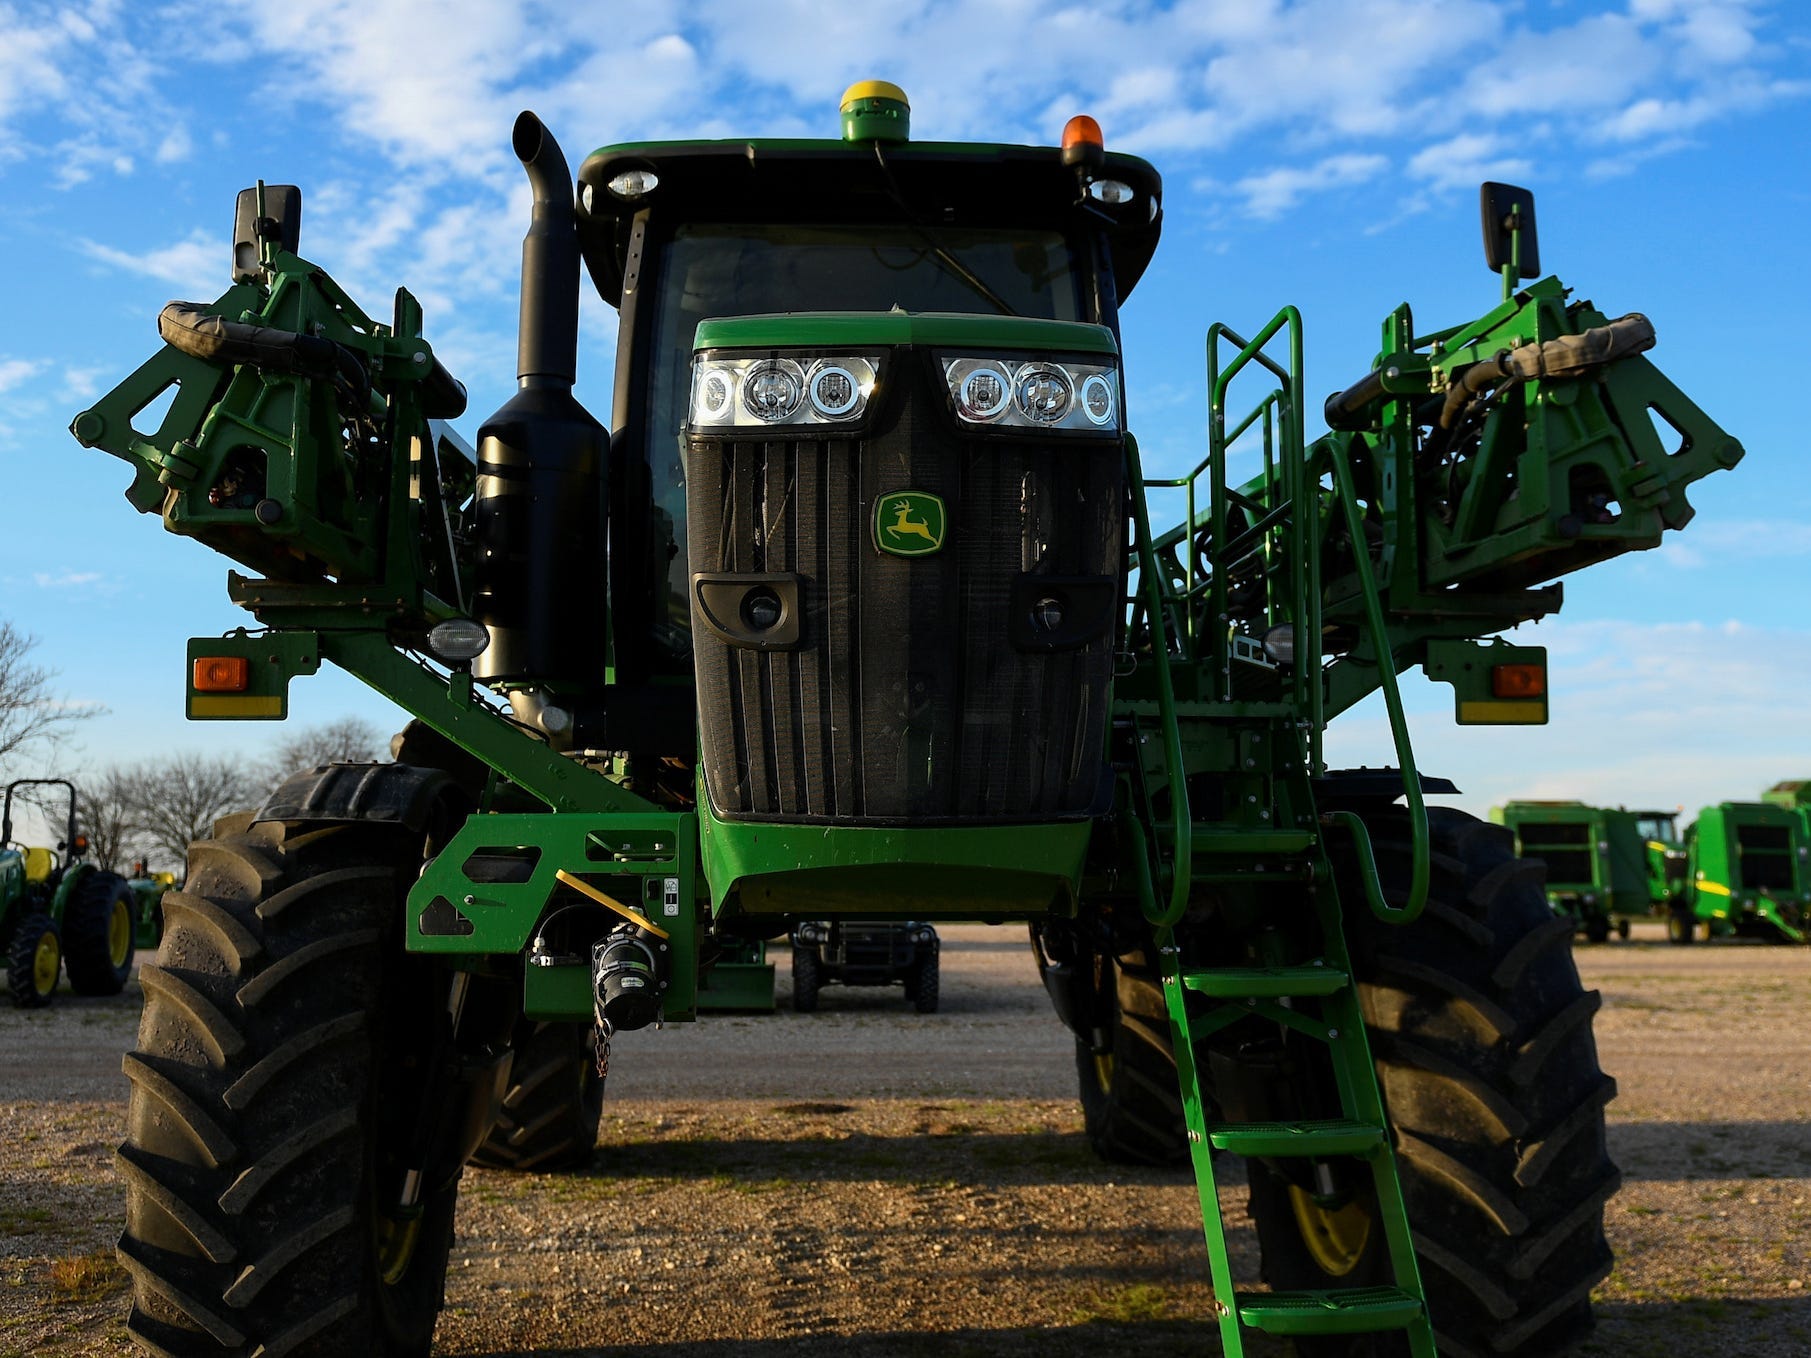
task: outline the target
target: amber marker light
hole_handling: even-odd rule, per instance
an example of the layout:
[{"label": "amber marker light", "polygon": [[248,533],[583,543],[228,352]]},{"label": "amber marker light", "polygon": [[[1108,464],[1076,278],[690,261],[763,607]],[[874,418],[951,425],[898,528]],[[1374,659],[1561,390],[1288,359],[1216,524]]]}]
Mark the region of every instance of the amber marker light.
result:
[{"label": "amber marker light", "polygon": [[225,656],[221,657],[199,657],[194,661],[193,690],[203,693],[243,693],[249,686],[249,660],[243,656]]},{"label": "amber marker light", "polygon": [[1504,699],[1528,699],[1541,698],[1546,695],[1546,675],[1544,665],[1516,663],[1492,666],[1491,677],[1493,697]]},{"label": "amber marker light", "polygon": [[1062,163],[1067,166],[1097,166],[1104,162],[1104,139],[1099,123],[1089,115],[1076,115],[1068,120],[1063,130],[1061,142]]}]

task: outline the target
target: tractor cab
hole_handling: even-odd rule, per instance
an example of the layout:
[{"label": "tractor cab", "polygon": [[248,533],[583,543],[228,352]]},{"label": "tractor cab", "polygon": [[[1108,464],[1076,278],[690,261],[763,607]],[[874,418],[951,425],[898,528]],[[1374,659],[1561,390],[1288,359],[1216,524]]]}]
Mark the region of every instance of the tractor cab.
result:
[{"label": "tractor cab", "polygon": [[[578,232],[584,263],[601,296],[620,310],[612,442],[612,576],[617,588],[616,650],[619,655],[649,650],[657,673],[691,670],[690,573],[684,439],[700,325],[749,316],[836,316],[831,330],[811,326],[810,340],[885,347],[856,317],[965,315],[1104,327],[1117,347],[1118,307],[1152,258],[1161,225],[1161,181],[1155,169],[1135,157],[1105,153],[1092,119],[1073,119],[1064,148],[909,142],[905,95],[885,82],[864,82],[843,96],[844,140],[748,140],[629,144],[599,149],[579,172]],[[786,402],[796,398],[804,419],[821,427],[860,423],[874,375],[859,367],[808,389],[816,373],[785,369],[762,380],[777,402],[758,423],[795,424]],[[654,540],[619,551],[620,535],[646,522]],[[625,570],[653,575],[651,587],[635,588]],[[748,407],[715,383],[733,411]]]}]

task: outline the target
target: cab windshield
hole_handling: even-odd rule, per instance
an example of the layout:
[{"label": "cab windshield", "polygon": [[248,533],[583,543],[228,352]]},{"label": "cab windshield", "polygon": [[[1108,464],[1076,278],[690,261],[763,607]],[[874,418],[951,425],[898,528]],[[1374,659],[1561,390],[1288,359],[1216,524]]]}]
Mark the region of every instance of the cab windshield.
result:
[{"label": "cab windshield", "polygon": [[745,225],[712,223],[680,226],[661,252],[644,412],[646,448],[657,521],[673,533],[665,607],[656,610],[656,641],[676,657],[689,651],[683,427],[696,329],[701,320],[765,314],[832,311],[1001,313],[1066,321],[1082,320],[1083,296],[1073,251],[1058,232],[1021,229],[889,226]]}]

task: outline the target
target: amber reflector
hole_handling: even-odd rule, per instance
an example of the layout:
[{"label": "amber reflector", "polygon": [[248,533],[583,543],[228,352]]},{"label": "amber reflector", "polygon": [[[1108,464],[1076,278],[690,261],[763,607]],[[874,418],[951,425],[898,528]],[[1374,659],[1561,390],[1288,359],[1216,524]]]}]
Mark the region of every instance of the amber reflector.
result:
[{"label": "amber reflector", "polygon": [[240,656],[223,657],[201,657],[194,661],[193,687],[196,692],[243,692],[249,687],[249,663],[246,657]]},{"label": "amber reflector", "polygon": [[1536,698],[1544,696],[1546,691],[1545,667],[1537,664],[1501,664],[1492,667],[1492,692],[1496,698]]}]

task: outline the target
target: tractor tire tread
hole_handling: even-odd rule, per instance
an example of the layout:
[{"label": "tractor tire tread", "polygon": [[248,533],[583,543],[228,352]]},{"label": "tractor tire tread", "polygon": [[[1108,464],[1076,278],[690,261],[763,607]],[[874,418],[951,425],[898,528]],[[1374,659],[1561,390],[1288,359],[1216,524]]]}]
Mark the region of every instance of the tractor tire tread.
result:
[{"label": "tractor tire tread", "polygon": [[525,1019],[519,1020],[511,1043],[515,1056],[497,1119],[469,1162],[484,1168],[514,1172],[572,1170],[587,1164],[596,1148],[604,1089],[595,1072],[595,1057],[589,1030],[580,1025],[549,1023]]},{"label": "tractor tire tread", "polygon": [[229,912],[211,900],[185,891],[165,892],[162,902],[167,925],[172,914],[183,914],[195,925],[213,932],[216,936],[221,953],[239,958],[242,962],[255,960],[263,955],[263,943]]},{"label": "tractor tire tread", "polygon": [[351,1352],[391,1358],[425,1356],[440,1301],[456,1185],[438,1180],[423,1199],[426,1218],[399,1281],[379,1281],[368,1165],[403,1127],[376,1093],[414,1044],[440,984],[436,970],[402,953],[400,905],[419,860],[419,841],[396,827],[344,824],[323,828],[261,823],[193,846],[186,889],[172,901],[157,961],[147,969],[137,1049],[123,1058],[132,1089],[120,1163],[128,1200],[117,1253],[132,1278],[133,1306],[127,1329],[141,1349],[175,1358],[319,1358]]},{"label": "tractor tire tread", "polygon": [[223,1013],[200,991],[174,971],[153,963],[146,963],[140,967],[140,983],[147,996],[154,994],[183,1011],[218,1068],[245,1049],[245,1038],[238,1026]]},{"label": "tractor tire tread", "polygon": [[91,869],[74,885],[64,910],[62,933],[64,968],[73,991],[82,996],[107,996],[121,993],[129,976],[135,948],[128,932],[124,961],[116,967],[110,954],[110,931],[115,903],[123,900],[128,913],[129,929],[136,927],[136,899],[125,879],[111,872]]}]

